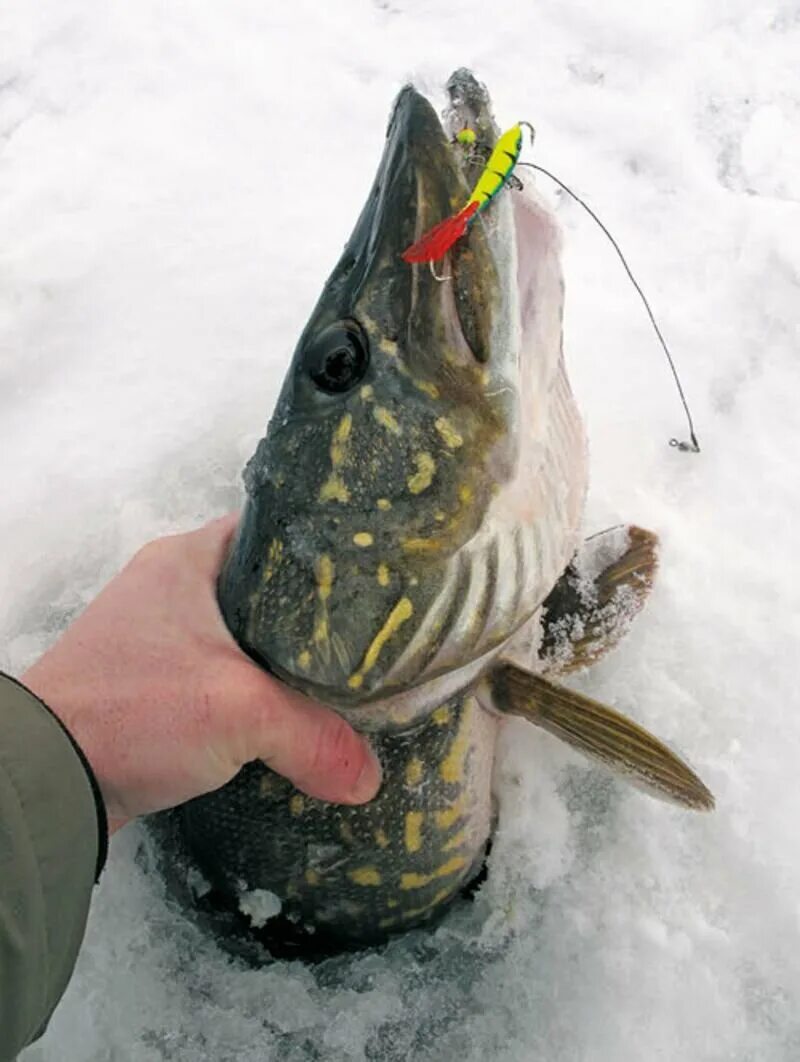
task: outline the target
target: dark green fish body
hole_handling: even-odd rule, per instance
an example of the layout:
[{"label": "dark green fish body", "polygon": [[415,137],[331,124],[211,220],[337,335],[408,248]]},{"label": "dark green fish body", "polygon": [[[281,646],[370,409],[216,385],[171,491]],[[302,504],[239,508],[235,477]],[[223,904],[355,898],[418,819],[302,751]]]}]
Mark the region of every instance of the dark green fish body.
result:
[{"label": "dark green fish body", "polygon": [[281,899],[280,919],[261,928],[251,908],[251,919],[272,951],[281,954],[326,952],[381,942],[389,933],[417,925],[442,912],[481,867],[492,818],[490,787],[496,720],[480,708],[475,696],[461,694],[450,699],[427,718],[399,731],[376,734],[372,740],[384,770],[380,794],[366,806],[346,807],[314,800],[298,792],[288,781],[258,764],[248,765],[231,788],[186,805],[183,835],[205,876],[220,894],[233,894],[239,903],[255,892],[256,913],[259,889]]},{"label": "dark green fish body", "polygon": [[[663,747],[615,713],[531,673],[567,671],[615,639],[624,624],[606,611],[620,586],[628,593],[630,615],[642,603],[654,562],[652,539],[627,541],[583,582],[570,563],[577,550],[587,477],[586,441],[564,367],[561,337],[563,290],[557,229],[551,214],[530,189],[500,196],[449,254],[447,281],[400,260],[402,250],[462,202],[481,165],[450,138],[467,124],[488,151],[497,137],[485,89],[465,70],[450,79],[449,137],[427,100],[409,86],[398,97],[389,126],[386,148],[367,204],[298,344],[267,433],[246,469],[247,504],[218,585],[222,614],[243,649],[278,677],[339,711],[372,741],[384,767],[381,792],[365,807],[338,807],[308,798],[261,764],[250,764],[225,788],[190,802],[172,816],[167,851],[182,853],[199,905],[226,912],[223,933],[250,934],[273,952],[311,954],[374,943],[439,916],[480,869],[492,827],[491,779],[497,733],[505,713],[521,714],[676,800],[701,805],[706,797]],[[577,646],[575,659],[567,662],[563,644]],[[565,590],[547,598],[562,576]]]}]

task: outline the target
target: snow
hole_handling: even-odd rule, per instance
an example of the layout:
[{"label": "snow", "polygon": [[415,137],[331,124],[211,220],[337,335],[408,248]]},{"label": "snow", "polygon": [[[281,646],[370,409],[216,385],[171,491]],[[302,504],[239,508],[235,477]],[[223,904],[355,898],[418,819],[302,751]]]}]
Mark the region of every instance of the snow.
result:
[{"label": "snow", "polygon": [[536,158],[588,199],[621,243],[671,342],[695,416],[703,454],[680,455],[666,441],[684,435],[679,404],[646,318],[609,245],[580,209],[548,188],[566,231],[566,344],[572,381],[585,412],[593,455],[586,532],[632,520],[662,536],[662,565],[652,600],[621,649],[581,678],[581,688],[631,714],[686,754],[718,797],[713,816],[686,815],[615,782],[550,737],[516,721],[506,731],[497,775],[501,814],[488,882],[435,932],[410,934],[380,953],[343,958],[316,968],[283,962],[259,971],[238,966],[169,905],[138,826],[115,838],[75,978],[44,1039],[26,1054],[26,1062],[125,1060],[450,1060],[629,1062],[682,1059],[779,1062],[800,1057],[800,786],[800,708],[795,669],[800,620],[797,570],[800,214],[799,19],[796,3],[678,0],[668,5],[552,0],[531,4],[392,0],[286,4],[5,0],[0,11],[0,437],[4,502],[0,536],[0,666],[19,674],[143,541],[227,511],[241,499],[239,472],[263,429],[294,342],[361,206],[379,155],[390,101],[406,78],[435,93],[455,66],[470,65],[489,86],[502,124],[526,117],[537,126]]},{"label": "snow", "polygon": [[252,926],[256,928],[262,928],[267,921],[280,913],[282,905],[279,897],[265,889],[248,890],[244,888],[239,900],[239,910],[248,917]]}]

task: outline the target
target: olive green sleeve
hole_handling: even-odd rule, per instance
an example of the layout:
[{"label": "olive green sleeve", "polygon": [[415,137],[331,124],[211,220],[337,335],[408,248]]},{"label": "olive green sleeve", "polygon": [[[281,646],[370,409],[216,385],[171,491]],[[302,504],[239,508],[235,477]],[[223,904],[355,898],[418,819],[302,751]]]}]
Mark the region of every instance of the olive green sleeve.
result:
[{"label": "olive green sleeve", "polygon": [[107,844],[105,815],[95,781],[81,752],[58,720],[33,694],[10,678],[0,675],[0,1062],[7,1062],[43,1031],[70,978],[85,929],[92,887],[103,861]]}]

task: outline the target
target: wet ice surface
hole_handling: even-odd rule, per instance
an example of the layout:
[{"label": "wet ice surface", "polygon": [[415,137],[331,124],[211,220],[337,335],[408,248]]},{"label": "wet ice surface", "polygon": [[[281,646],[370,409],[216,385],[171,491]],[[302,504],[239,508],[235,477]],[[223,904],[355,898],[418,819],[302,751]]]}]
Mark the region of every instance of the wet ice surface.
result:
[{"label": "wet ice surface", "polygon": [[238,502],[240,469],[261,433],[297,335],[359,211],[379,155],[390,99],[407,75],[434,90],[457,65],[470,64],[490,86],[501,125],[527,117],[538,126],[537,158],[586,196],[618,237],[656,308],[682,369],[704,450],[699,458],[678,454],[665,441],[682,432],[679,408],[642,311],[603,238],[571,203],[553,197],[566,232],[567,348],[572,381],[586,414],[593,456],[586,532],[629,520],[658,531],[663,545],[657,590],[622,648],[579,680],[581,688],[631,714],[685,753],[718,796],[713,817],[685,815],[614,782],[550,738],[515,720],[504,735],[498,770],[500,821],[487,884],[435,932],[412,934],[381,952],[310,967],[282,964],[261,971],[238,967],[166,902],[141,832],[129,827],[115,840],[75,979],[46,1036],[25,1060],[431,1059],[566,1060],[789,1060],[800,1055],[800,852],[798,848],[800,717],[795,675],[800,608],[797,572],[800,207],[797,66],[800,26],[796,5],[682,0],[665,11],[625,2],[461,3],[289,4],[100,5],[86,0],[7,1],[0,14],[0,447],[3,458],[0,593],[0,664],[18,674],[141,543],[165,531],[190,527]]}]

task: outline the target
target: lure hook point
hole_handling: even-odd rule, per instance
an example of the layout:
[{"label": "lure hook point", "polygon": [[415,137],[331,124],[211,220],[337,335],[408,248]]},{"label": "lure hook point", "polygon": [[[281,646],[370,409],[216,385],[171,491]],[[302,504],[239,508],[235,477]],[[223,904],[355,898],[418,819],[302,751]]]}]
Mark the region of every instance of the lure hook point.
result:
[{"label": "lure hook point", "polygon": [[533,126],[530,122],[522,120],[517,123],[518,126],[527,128],[529,132],[531,146],[533,146],[536,134],[535,128]]},{"label": "lure hook point", "polygon": [[432,276],[437,282],[441,283],[449,281],[453,279],[451,275],[439,276],[435,271],[434,262],[431,260],[429,263],[429,269]]}]

